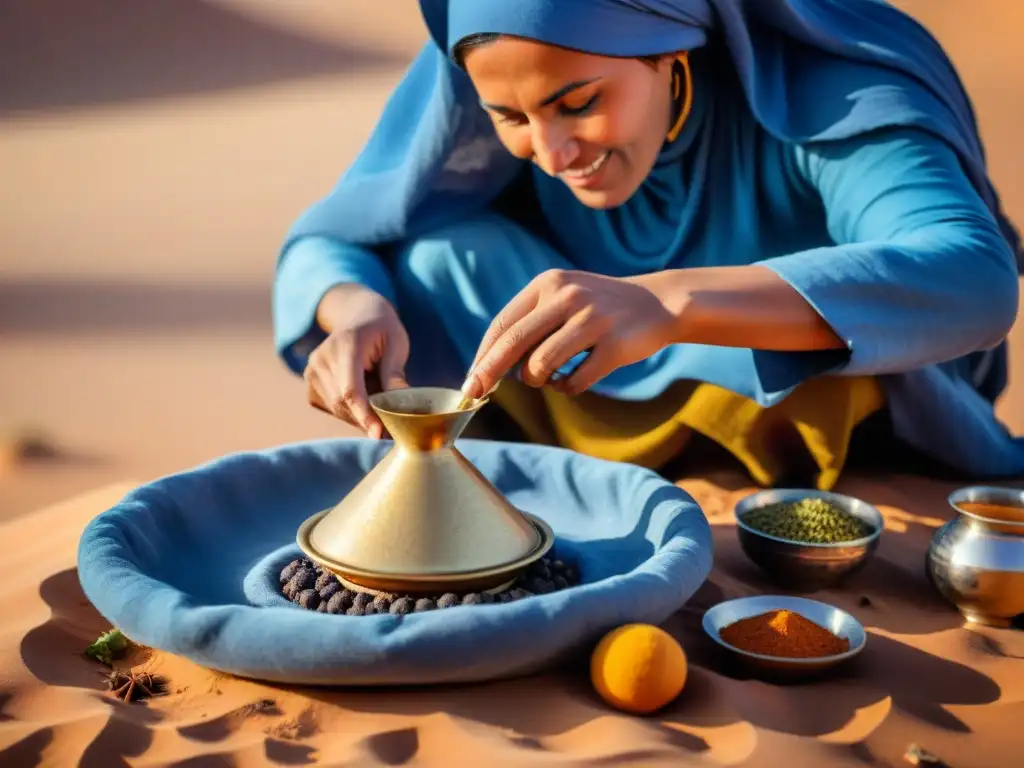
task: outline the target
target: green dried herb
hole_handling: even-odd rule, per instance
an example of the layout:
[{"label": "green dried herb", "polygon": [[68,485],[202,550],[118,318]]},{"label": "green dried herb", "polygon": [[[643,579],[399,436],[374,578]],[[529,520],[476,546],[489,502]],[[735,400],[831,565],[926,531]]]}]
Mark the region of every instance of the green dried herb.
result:
[{"label": "green dried herb", "polygon": [[808,498],[795,502],[777,503],[753,510],[743,516],[743,522],[750,528],[775,537],[805,543],[839,543],[857,540],[869,536],[873,529],[863,521],[822,499]]},{"label": "green dried herb", "polygon": [[113,629],[102,635],[84,651],[86,655],[110,667],[114,659],[120,657],[130,644],[128,638],[117,629]]}]

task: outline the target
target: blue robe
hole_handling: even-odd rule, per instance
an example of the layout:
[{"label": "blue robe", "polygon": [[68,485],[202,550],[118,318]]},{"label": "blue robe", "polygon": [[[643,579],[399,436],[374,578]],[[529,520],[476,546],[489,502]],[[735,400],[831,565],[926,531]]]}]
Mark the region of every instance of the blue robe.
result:
[{"label": "blue robe", "polygon": [[[842,12],[823,2],[774,0],[776,28],[764,28],[744,2],[600,0],[588,22],[587,50],[616,55],[622,48],[601,49],[603,9],[637,18],[637,29],[613,44],[650,38],[648,53],[693,46],[695,108],[681,137],[665,148],[645,184],[625,205],[610,211],[589,210],[559,181],[514,161],[498,146],[463,77],[441,53],[469,30],[523,33],[551,42],[572,44],[569,10],[583,0],[521,0],[500,4],[422,1],[436,43],[428,44],[393,98],[368,146],[335,191],[298,221],[283,249],[274,285],[275,344],[285,361],[297,372],[322,334],[314,323],[315,307],[329,286],[354,280],[395,301],[412,338],[411,376],[425,383],[459,384],[484,330],[506,301],[539,272],[561,266],[620,276],[673,268],[763,263],[800,292],[848,345],[845,351],[784,353],[681,344],[611,374],[593,388],[597,393],[632,401],[655,397],[680,378],[710,382],[771,406],[816,375],[875,375],[882,381],[895,434],[929,455],[974,475],[1007,476],[1024,472],[1024,448],[994,417],[993,402],[1007,382],[1005,335],[1017,312],[1017,239],[988,180],[969,105],[940,50],[901,14],[885,6],[885,31],[870,24],[881,11],[873,0],[850,0]],[[652,26],[635,5],[678,9],[678,39],[661,39],[672,27],[662,18]],[[895,62],[884,44],[893,24],[903,33],[903,47],[914,52]],[[798,34],[828,41],[835,50],[792,45]],[[502,9],[536,7],[534,16],[502,13]],[[787,37],[787,14],[805,14]],[[849,54],[857,44],[862,52],[869,65]],[[719,14],[685,16],[713,6]],[[772,95],[798,100],[780,107]],[[430,13],[448,5],[448,16]]]}]

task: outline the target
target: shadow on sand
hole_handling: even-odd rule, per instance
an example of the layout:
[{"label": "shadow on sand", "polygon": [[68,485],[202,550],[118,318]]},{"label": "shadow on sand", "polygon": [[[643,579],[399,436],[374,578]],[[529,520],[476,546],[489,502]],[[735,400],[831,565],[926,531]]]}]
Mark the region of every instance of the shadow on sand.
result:
[{"label": "shadow on sand", "polygon": [[271,317],[270,286],[250,285],[206,285],[199,283],[108,282],[102,279],[67,280],[42,278],[0,281],[0,333],[74,335],[95,332],[133,331],[143,333],[189,330],[255,330],[266,333]]},{"label": "shadow on sand", "polygon": [[275,28],[204,0],[88,0],[0,0],[0,71],[10,74],[0,91],[0,115],[103,104],[207,92],[300,77],[380,67],[401,67],[408,63],[406,58],[394,53],[364,49],[352,44],[334,45]]}]

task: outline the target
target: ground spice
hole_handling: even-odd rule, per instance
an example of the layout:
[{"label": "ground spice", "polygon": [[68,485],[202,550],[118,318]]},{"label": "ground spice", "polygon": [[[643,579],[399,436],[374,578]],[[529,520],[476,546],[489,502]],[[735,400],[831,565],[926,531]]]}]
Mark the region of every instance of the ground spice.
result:
[{"label": "ground spice", "polygon": [[753,653],[770,656],[790,658],[815,658],[840,654],[849,650],[849,641],[838,636],[798,614],[787,610],[777,610],[740,620],[720,630],[720,636],[723,641],[734,647]]}]

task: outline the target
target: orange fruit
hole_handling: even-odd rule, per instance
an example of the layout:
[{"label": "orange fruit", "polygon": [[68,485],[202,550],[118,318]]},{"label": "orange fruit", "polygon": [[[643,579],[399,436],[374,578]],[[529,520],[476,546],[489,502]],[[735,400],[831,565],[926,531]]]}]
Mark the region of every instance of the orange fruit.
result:
[{"label": "orange fruit", "polygon": [[617,628],[603,637],[592,654],[590,669],[592,684],[599,695],[610,705],[623,711],[638,714],[652,713],[674,700],[681,692],[687,679],[688,663],[682,647],[671,635],[656,626],[645,624],[629,624]]}]

